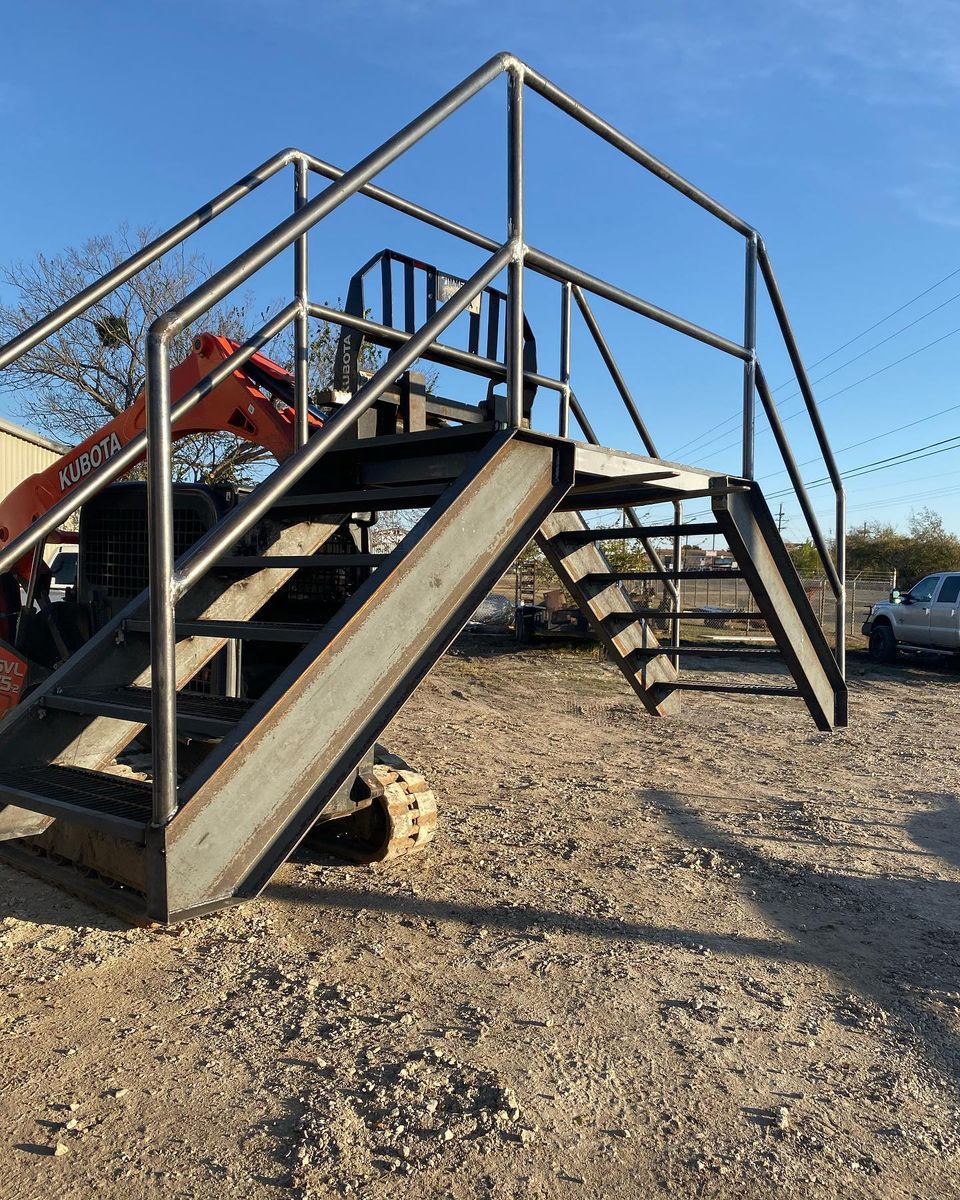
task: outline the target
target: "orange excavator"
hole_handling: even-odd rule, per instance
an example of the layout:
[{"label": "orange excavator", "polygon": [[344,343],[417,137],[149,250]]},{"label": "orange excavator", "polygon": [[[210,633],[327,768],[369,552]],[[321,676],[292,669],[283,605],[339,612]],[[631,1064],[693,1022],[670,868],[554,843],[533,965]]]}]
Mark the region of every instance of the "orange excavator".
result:
[{"label": "orange excavator", "polygon": [[[86,640],[90,633],[77,606],[50,603],[50,572],[42,558],[42,546],[19,561],[12,571],[0,576],[0,714],[16,705],[30,687]],[[266,449],[280,462],[295,451],[293,375],[267,357],[257,354],[214,388],[173,426],[174,440],[202,433],[229,433]],[[145,396],[142,392],[131,406],[46,469],[27,478],[0,501],[0,547],[9,543],[144,429],[146,420]],[[171,371],[171,396],[176,400],[183,396],[239,347],[227,337],[204,333],[195,338],[191,353]],[[311,410],[307,416],[311,427],[322,427],[323,415]]]}]

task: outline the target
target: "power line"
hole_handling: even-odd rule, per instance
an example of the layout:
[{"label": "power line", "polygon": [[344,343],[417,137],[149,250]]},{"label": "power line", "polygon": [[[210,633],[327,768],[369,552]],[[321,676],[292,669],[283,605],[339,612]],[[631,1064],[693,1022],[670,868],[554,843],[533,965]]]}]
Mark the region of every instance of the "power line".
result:
[{"label": "power line", "polygon": [[[958,267],[879,320],[857,334],[828,354],[810,364],[810,370],[833,357],[861,338],[903,311],[917,301],[960,273],[960,267]],[[792,377],[772,390],[777,392],[790,384],[796,377]]]},{"label": "power line", "polygon": [[[960,435],[955,435],[949,438],[930,443],[899,454],[860,465],[843,473],[844,481],[854,479],[938,455],[953,450],[960,450]],[[825,486],[831,482],[828,476],[804,483],[806,488],[811,489]],[[768,500],[794,495],[793,487],[770,493],[767,497]],[[709,509],[701,513],[685,514],[685,521],[695,521],[700,517],[709,514]]]},{"label": "power line", "polygon": [[[885,431],[872,436],[834,451],[835,456],[863,446],[926,422],[955,411],[960,410],[960,403],[938,411],[929,415],[907,423],[893,427]],[[760,480],[767,479],[786,473],[786,469],[782,468],[776,471],[767,473],[759,478]],[[801,467],[820,461],[818,456],[797,464]]]},{"label": "power line", "polygon": [[[878,376],[940,343],[945,340],[960,333],[960,327],[958,327],[914,350],[894,361],[856,380],[821,399],[818,403],[818,407],[829,401]],[[713,450],[711,452],[718,455],[739,444],[739,438]],[[781,418],[782,423],[792,420],[801,415],[806,410],[802,408]],[[768,425],[758,432],[766,433],[770,432]],[[702,445],[697,451],[705,449]]]},{"label": "power line", "polygon": [[[894,317],[917,301],[960,273],[960,267],[958,267],[921,292],[851,338],[826,355],[810,364],[808,370],[814,369]],[[861,353],[814,382],[819,382],[861,358],[960,297],[958,293]],[[738,420],[741,414],[737,413],[718,422],[700,435],[683,443],[670,454],[675,455],[693,446],[711,433]],[[796,377],[792,377],[771,390],[777,392],[794,382]]]},{"label": "power line", "polygon": [[[936,455],[954,449],[960,449],[960,435],[955,435],[949,438],[930,443],[899,454],[857,466],[843,473],[843,477],[845,481]],[[823,477],[804,484],[808,488],[820,487],[830,483],[829,477]],[[777,498],[782,495],[790,495],[793,491],[792,487],[770,494],[769,498]]]},{"label": "power line", "polygon": [[[960,293],[956,293],[943,302],[887,336],[848,360],[812,381],[813,385],[819,384],[880,347],[956,300],[960,297]],[[789,400],[803,393],[799,390],[784,399]]]}]

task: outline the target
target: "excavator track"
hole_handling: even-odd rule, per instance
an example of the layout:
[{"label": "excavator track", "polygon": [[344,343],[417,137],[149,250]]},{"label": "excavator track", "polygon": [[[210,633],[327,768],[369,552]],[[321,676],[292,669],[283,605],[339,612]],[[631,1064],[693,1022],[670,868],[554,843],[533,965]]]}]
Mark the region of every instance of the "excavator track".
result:
[{"label": "excavator track", "polygon": [[410,769],[397,758],[390,763],[376,763],[371,770],[382,791],[370,804],[353,815],[320,824],[308,837],[311,850],[359,863],[386,861],[422,851],[433,840],[437,823],[437,803],[435,795],[422,775]]}]

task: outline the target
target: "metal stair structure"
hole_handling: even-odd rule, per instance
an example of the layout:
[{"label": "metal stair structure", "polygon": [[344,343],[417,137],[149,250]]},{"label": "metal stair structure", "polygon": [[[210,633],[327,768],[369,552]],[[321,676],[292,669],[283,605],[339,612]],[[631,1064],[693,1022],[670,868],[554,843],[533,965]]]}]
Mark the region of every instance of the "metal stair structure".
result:
[{"label": "metal stair structure", "polygon": [[[755,230],[515,57],[498,54],[349,172],[300,151],[284,150],[0,350],[0,369],[25,354],[285,167],[294,167],[294,213],[153,323],[146,343],[148,427],[0,553],[0,572],[9,569],[147,449],[150,559],[149,585],[0,723],[0,855],[136,919],[170,923],[254,896],[311,831],[367,805],[378,784],[371,774],[373,745],[503,573],[533,538],[650,714],[677,714],[683,689],[797,696],[823,731],[845,723],[842,487],[765,248]],[[746,244],[745,340],[734,342],[534,248],[525,241],[523,202],[523,96],[529,87],[742,236]],[[184,553],[174,553],[170,426],[231,370],[239,368],[288,326],[294,329],[297,451]],[[589,292],[743,362],[744,457],[739,477],[662,459],[587,301]],[[372,184],[375,175],[501,74],[508,79],[508,232],[502,243]],[[782,681],[745,684],[681,676],[681,623],[703,615],[683,610],[679,539],[693,532],[723,535],[786,669]],[[357,278],[345,314],[309,300],[307,242],[309,230],[358,192],[487,254],[470,278],[459,279],[387,250],[365,266],[381,268],[381,320],[374,320]],[[294,250],[294,299],[186,396],[169,395],[169,341],[288,247]],[[755,352],[757,278],[766,286],[838,499],[835,550],[818,525]],[[839,605],[836,645],[827,644],[753,474],[754,411],[760,399]],[[571,384],[570,327],[574,301],[609,370],[644,454],[601,445]],[[203,695],[187,685],[233,641],[289,646],[291,656],[258,693]],[[321,429],[309,430],[306,354],[311,317],[336,322],[343,331],[335,409]],[[531,269],[560,285],[560,364],[557,378],[541,372],[523,304],[523,271]],[[335,611],[309,620],[276,619],[270,603],[291,580],[342,567],[356,579]],[[420,358],[487,380],[481,403],[417,394],[409,371]],[[387,554],[371,554],[351,532],[378,512],[406,509],[419,514],[401,543]],[[114,759],[147,730],[153,760],[149,782],[118,775]],[[628,536],[646,547],[650,568],[630,573],[612,567],[603,547]],[[390,352],[370,378],[355,370],[363,339]],[[540,429],[533,397],[553,393],[558,399],[556,432]],[[662,586],[668,607],[647,608],[629,594],[637,581]],[[710,503],[711,521],[684,525],[681,506],[694,498]],[[441,337],[463,312],[470,314],[467,346],[459,349]],[[425,270],[428,300],[422,324],[411,293]],[[624,526],[591,526],[595,513],[623,512]],[[332,181],[316,198],[307,194],[311,172]],[[403,272],[404,300],[393,309],[394,268]],[[637,515],[660,504],[669,516],[655,525]],[[665,537],[675,545],[669,568],[655,545]],[[725,648],[697,646],[693,653],[723,655]]]}]

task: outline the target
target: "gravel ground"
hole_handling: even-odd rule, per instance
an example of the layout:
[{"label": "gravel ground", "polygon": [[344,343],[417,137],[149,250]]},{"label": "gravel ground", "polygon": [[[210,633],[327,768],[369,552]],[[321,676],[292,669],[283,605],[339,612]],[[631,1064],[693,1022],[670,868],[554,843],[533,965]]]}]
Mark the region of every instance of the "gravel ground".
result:
[{"label": "gravel ground", "polygon": [[464,641],[438,667],[383,739],[429,777],[441,800],[442,830],[425,855],[371,868],[303,858],[285,867],[259,902],[172,930],[127,928],[39,882],[0,866],[0,1198],[353,1197],[371,1198],[578,1197],[944,1197],[960,1195],[960,758],[960,688],[952,670],[852,665],[851,728],[833,735],[817,733],[796,701],[691,695],[679,719],[647,718],[614,667],[592,654]]}]

